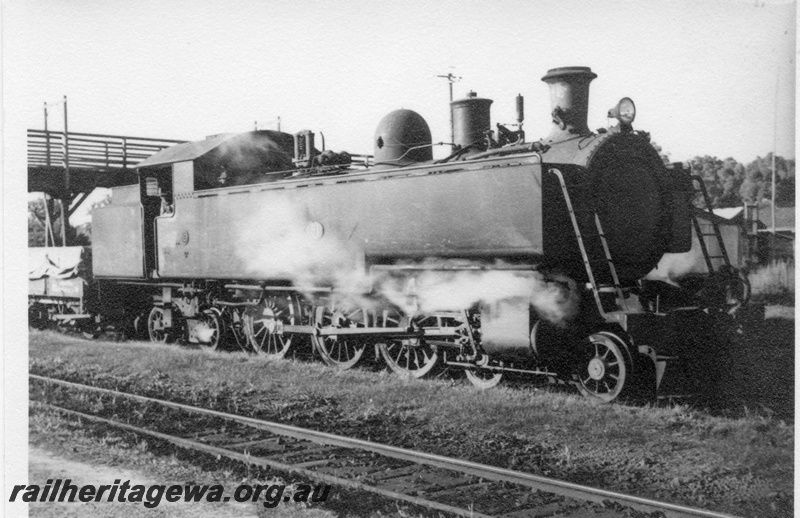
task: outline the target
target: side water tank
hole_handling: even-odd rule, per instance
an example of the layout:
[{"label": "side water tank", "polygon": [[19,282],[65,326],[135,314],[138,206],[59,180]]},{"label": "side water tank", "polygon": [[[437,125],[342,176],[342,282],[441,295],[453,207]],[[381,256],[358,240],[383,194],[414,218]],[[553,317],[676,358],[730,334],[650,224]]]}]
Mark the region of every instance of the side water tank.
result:
[{"label": "side water tank", "polygon": [[400,109],[387,114],[379,123],[375,133],[374,142],[374,158],[376,165],[400,165],[417,162],[429,161],[433,159],[431,133],[428,125],[422,116],[412,110]]}]

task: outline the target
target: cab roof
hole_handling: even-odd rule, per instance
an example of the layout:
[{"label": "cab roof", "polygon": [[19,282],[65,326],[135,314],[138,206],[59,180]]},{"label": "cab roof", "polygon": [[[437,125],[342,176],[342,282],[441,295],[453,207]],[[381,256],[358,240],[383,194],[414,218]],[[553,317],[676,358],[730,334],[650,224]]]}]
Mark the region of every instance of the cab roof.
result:
[{"label": "cab roof", "polygon": [[276,143],[281,147],[291,150],[293,139],[292,135],[287,133],[268,130],[260,130],[240,133],[224,133],[210,136],[202,140],[183,143],[164,149],[136,165],[137,169],[167,165],[174,163],[195,160],[207,154],[220,146],[224,143],[229,142],[235,146],[241,145],[241,149],[260,149],[264,152],[274,149]]}]

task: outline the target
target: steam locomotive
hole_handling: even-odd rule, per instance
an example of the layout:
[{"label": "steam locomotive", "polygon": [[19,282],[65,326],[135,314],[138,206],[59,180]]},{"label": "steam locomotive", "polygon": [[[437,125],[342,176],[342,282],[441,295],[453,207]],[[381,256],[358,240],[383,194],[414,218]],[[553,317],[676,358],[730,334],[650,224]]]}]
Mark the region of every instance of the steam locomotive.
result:
[{"label": "steam locomotive", "polygon": [[587,66],[550,69],[542,79],[551,88],[552,130],[543,140],[526,141],[522,98],[518,96],[516,124],[490,126],[490,101],[473,93],[451,103],[453,139],[449,156],[434,161],[430,129],[419,113],[403,109],[390,112],[376,127],[373,156],[317,149],[314,132],[259,131],[217,135],[167,148],[138,164],[138,184],[113,188],[113,203],[93,212],[92,277],[62,310],[48,309],[43,287],[32,295],[32,320],[54,317],[61,323],[78,323],[87,333],[112,321],[143,330],[154,343],[178,340],[214,349],[226,342],[275,358],[309,345],[327,363],[344,370],[373,355],[401,374],[419,378],[442,366],[461,369],[474,385],[491,388],[505,375],[542,376],[575,386],[582,394],[608,402],[627,395],[653,396],[665,383],[668,363],[685,373],[703,349],[702,333],[711,315],[725,313],[742,302],[742,285],[732,268],[706,271],[689,289],[674,282],[643,280],[667,253],[687,252],[692,246],[694,183],[685,167],[665,166],[646,133],[634,129],[635,105],[625,97],[608,114],[617,124],[593,132],[586,126],[590,83],[596,76]]}]

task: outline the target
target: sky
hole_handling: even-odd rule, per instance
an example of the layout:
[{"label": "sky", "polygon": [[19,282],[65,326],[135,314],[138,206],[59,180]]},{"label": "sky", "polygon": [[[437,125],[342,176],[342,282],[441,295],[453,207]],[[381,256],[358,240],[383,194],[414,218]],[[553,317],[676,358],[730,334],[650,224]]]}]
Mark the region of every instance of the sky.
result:
[{"label": "sky", "polygon": [[[437,77],[451,72],[462,79],[453,86],[457,100],[471,90],[493,100],[492,123],[514,123],[514,98],[519,92],[526,97],[526,132],[530,141],[548,134],[550,107],[547,85],[540,80],[550,67],[589,66],[599,76],[591,85],[589,128],[607,127],[606,113],[622,96],[632,97],[638,110],[634,128],[646,130],[677,161],[705,154],[747,162],[771,152],[774,146],[777,113],[777,154],[794,158],[796,5],[785,0],[663,1],[419,1],[375,2],[359,1],[181,1],[22,0],[4,2],[4,106],[24,128],[43,128],[43,104],[68,96],[70,131],[196,140],[211,134],[276,128],[279,116],[283,131],[313,130],[324,134],[328,149],[372,154],[372,136],[381,117],[400,107],[416,110],[429,122],[435,143],[450,139],[447,80]],[[64,125],[60,106],[51,110],[49,127],[58,130]],[[447,154],[443,146],[435,155]]]}]

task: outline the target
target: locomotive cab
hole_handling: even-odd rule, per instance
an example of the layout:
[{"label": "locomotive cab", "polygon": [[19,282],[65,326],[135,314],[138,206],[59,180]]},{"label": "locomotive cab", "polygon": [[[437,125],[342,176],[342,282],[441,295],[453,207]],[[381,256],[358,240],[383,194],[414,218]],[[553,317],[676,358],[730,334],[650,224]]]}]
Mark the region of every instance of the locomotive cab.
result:
[{"label": "locomotive cab", "polygon": [[175,202],[173,185],[180,184],[180,178],[175,178],[174,167],[159,167],[139,168],[140,189],[144,219],[143,223],[145,239],[144,251],[146,271],[150,274],[156,271],[156,236],[155,232],[156,218],[161,217],[170,217],[175,212]]},{"label": "locomotive cab", "polygon": [[[289,134],[265,130],[238,134],[223,134],[211,136],[202,141],[180,144],[159,152],[139,164],[139,186],[142,216],[145,269],[148,275],[159,276],[164,262],[163,243],[183,245],[188,243],[189,229],[193,233],[198,224],[194,218],[196,201],[202,192],[225,187],[273,181],[291,174],[292,166],[293,137]],[[177,216],[182,216],[180,223],[175,222]]]}]

